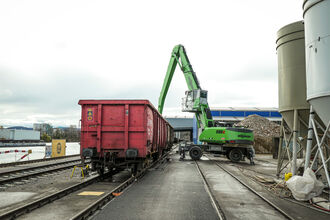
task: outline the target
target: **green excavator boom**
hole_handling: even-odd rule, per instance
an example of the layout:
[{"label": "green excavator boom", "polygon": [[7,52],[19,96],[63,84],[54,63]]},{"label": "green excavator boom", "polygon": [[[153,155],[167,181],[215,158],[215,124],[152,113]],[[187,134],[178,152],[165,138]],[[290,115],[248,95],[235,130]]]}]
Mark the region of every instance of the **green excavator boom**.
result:
[{"label": "green excavator boom", "polygon": [[183,111],[191,112],[195,113],[198,127],[202,127],[202,132],[198,139],[201,141],[210,144],[252,144],[254,139],[252,131],[244,128],[238,128],[216,127],[212,117],[210,109],[207,100],[207,91],[202,89],[186,53],[185,49],[183,45],[177,45],[173,49],[168,67],[158,102],[158,111],[162,114],[166,97],[177,65],[179,66],[183,73],[189,90],[185,92],[187,96],[183,104],[184,108]]},{"label": "green excavator boom", "polygon": [[166,97],[168,91],[175,71],[177,64],[183,72],[188,88],[189,92],[191,92],[194,97],[198,96],[193,102],[192,108],[190,111],[195,113],[198,122],[198,126],[204,128],[209,127],[213,127],[214,123],[211,114],[207,101],[207,91],[202,90],[197,77],[194,71],[186,53],[185,49],[183,45],[177,45],[173,49],[168,67],[162,88],[159,98],[158,105],[158,111],[162,114],[165,101]]}]

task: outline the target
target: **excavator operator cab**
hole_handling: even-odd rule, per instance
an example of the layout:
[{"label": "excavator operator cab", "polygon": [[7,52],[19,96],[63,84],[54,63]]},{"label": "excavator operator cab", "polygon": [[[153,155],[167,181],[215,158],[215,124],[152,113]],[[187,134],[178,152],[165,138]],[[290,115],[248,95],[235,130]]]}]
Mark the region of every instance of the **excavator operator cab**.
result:
[{"label": "excavator operator cab", "polygon": [[201,111],[200,106],[202,105],[206,105],[208,104],[207,99],[207,95],[208,91],[206,90],[197,89],[195,90],[190,90],[185,92],[186,96],[187,97],[182,98],[182,111],[185,112],[199,112]]}]

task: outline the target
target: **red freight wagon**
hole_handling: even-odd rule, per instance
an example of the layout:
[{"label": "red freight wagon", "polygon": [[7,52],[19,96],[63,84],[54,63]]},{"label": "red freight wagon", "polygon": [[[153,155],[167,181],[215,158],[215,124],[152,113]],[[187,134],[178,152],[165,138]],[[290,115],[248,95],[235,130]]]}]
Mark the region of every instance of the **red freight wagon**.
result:
[{"label": "red freight wagon", "polygon": [[172,146],[173,140],[173,129],[169,124],[158,112],[148,100],[80,100],[79,103],[82,107],[81,126],[81,155],[82,159],[91,158],[92,168],[102,174],[107,166],[109,171],[116,169],[131,168],[135,172],[139,169],[143,168],[143,164],[149,159],[156,159]]}]

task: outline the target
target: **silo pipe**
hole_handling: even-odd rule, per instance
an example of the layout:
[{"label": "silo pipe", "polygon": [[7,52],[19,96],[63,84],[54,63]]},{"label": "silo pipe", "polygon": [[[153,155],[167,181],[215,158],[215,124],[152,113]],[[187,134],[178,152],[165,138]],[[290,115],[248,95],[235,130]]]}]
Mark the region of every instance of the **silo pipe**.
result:
[{"label": "silo pipe", "polygon": [[304,170],[306,170],[309,166],[311,155],[311,151],[313,140],[313,127],[312,120],[313,122],[315,115],[315,111],[314,113],[313,109],[311,105],[310,110],[309,122],[308,129],[307,143],[306,150],[305,163]]},{"label": "silo pipe", "polygon": [[294,117],[293,134],[293,145],[292,147],[293,151],[292,160],[292,164],[291,169],[292,175],[296,175],[297,165],[297,144],[298,123],[298,111],[296,108],[294,111]]}]

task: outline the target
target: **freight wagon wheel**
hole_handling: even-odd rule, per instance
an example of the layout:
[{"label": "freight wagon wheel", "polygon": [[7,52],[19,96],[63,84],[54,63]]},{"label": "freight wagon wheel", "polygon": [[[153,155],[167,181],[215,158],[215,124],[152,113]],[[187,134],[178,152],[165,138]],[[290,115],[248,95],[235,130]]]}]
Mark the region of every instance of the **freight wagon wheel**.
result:
[{"label": "freight wagon wheel", "polygon": [[93,162],[91,164],[91,170],[93,171],[98,170],[96,168],[96,164],[97,163]]},{"label": "freight wagon wheel", "polygon": [[145,168],[149,166],[150,162],[147,158],[146,158],[143,163],[143,167],[141,168]]},{"label": "freight wagon wheel", "polygon": [[155,162],[159,157],[159,153],[158,152],[153,154],[152,153],[152,157]]},{"label": "freight wagon wheel", "polygon": [[137,164],[133,164],[131,168],[131,173],[134,177],[138,172],[138,165]]},{"label": "freight wagon wheel", "polygon": [[189,152],[190,157],[194,160],[199,160],[202,156],[202,152],[200,148],[196,146],[195,146],[191,148]]},{"label": "freight wagon wheel", "polygon": [[98,167],[97,172],[99,175],[103,175],[104,173],[104,168],[99,168]]},{"label": "freight wagon wheel", "polygon": [[241,150],[239,149],[232,149],[229,153],[229,159],[233,162],[238,162],[242,160],[243,156],[243,154]]},{"label": "freight wagon wheel", "polygon": [[144,162],[143,161],[139,161],[141,162],[133,164],[131,166],[131,173],[134,177],[136,175],[141,171],[142,171],[144,166]]}]

